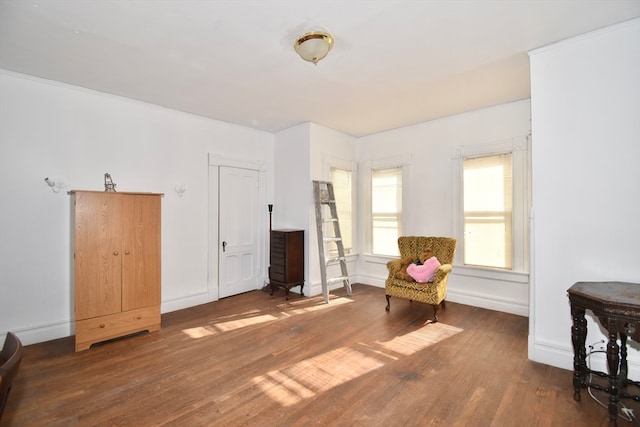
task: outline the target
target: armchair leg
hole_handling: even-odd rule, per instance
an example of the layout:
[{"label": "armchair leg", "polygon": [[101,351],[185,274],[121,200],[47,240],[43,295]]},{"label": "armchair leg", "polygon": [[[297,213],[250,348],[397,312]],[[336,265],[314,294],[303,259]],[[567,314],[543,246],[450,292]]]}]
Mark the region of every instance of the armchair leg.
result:
[{"label": "armchair leg", "polygon": [[385,309],[388,313],[390,310],[390,297],[389,295],[385,295],[386,297],[387,304],[385,308]]},{"label": "armchair leg", "polygon": [[432,321],[432,323],[434,323],[438,322],[437,313],[437,312],[439,305],[433,305],[434,313]]}]

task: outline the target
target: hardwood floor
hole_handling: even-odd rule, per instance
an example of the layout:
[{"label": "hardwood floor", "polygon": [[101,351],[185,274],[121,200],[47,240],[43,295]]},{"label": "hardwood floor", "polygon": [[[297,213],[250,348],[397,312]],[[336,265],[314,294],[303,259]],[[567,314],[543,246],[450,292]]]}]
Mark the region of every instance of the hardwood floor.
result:
[{"label": "hardwood floor", "polygon": [[[281,289],[271,298],[267,292],[255,291],[203,305],[163,315],[161,331],[118,340],[74,354],[73,337],[25,347],[23,360],[0,425],[7,426],[429,426],[608,426],[607,411],[590,398],[584,389],[581,403],[573,401],[572,372],[527,361],[527,318],[453,303],[439,313],[440,322],[431,325],[432,307],[392,297],[390,314],[385,312],[384,289],[355,283],[351,299],[341,291],[333,292],[330,304],[324,304],[322,296],[304,298],[293,292],[287,302]],[[634,425],[619,419],[618,426]]]}]

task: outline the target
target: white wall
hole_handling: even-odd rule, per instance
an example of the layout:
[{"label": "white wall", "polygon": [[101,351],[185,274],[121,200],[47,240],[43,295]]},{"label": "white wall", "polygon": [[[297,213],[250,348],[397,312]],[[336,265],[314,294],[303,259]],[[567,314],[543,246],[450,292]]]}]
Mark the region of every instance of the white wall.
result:
[{"label": "white wall", "polygon": [[[459,146],[470,148],[489,145],[524,137],[530,133],[530,106],[529,99],[511,103],[406,127],[365,137],[358,139],[358,160],[362,171],[369,161],[397,156],[410,158],[409,196],[403,210],[408,212],[403,231],[403,235],[453,236],[454,230],[452,158],[456,155]],[[528,315],[528,279],[512,280],[497,276],[482,278],[471,275],[460,266],[454,266],[448,285],[448,300],[524,315]],[[388,273],[385,265],[389,258],[364,255],[358,266],[359,281],[383,287]],[[360,223],[366,222],[361,214]],[[363,193],[361,200],[366,205]]]},{"label": "white wall", "polygon": [[[208,256],[208,153],[214,153],[226,158],[264,162],[267,166],[268,187],[272,187],[273,135],[172,110],[62,84],[2,71],[0,80],[0,336],[12,329],[27,344],[70,335],[73,308],[70,278],[70,205],[67,189],[104,190],[103,173],[110,172],[119,191],[164,192],[162,228],[162,312],[203,303],[211,299],[207,292]],[[68,187],[55,195],[44,181],[44,177],[64,178]],[[185,195],[180,199],[173,189],[178,184],[186,184]]]},{"label": "white wall", "polygon": [[[303,289],[304,295],[310,295],[308,283],[309,265],[309,228],[307,208],[312,199],[311,197],[309,169],[309,131],[310,123],[303,123],[275,134],[274,151],[274,181],[273,212],[273,229],[299,229],[304,230],[305,240],[305,284]],[[295,287],[293,292],[299,292],[299,287]]]},{"label": "white wall", "polygon": [[[273,229],[283,228],[308,229],[308,222],[307,207],[312,199],[309,167],[309,131],[310,123],[303,123],[275,134],[274,153],[274,188]],[[305,242],[308,238],[305,232]]]},{"label": "white wall", "polygon": [[[640,21],[638,19],[539,49],[531,53],[533,155],[533,208],[535,215],[533,284],[531,302],[529,358],[543,363],[572,370],[571,318],[566,290],[577,281],[640,281]],[[637,380],[640,370],[639,344],[631,342],[630,367]],[[589,318],[587,344],[591,344],[604,337],[593,319]],[[599,359],[600,369],[604,369],[604,362]]]},{"label": "white wall", "polygon": [[317,235],[315,224],[315,213],[312,180],[327,180],[331,177],[325,175],[324,167],[327,156],[346,160],[355,161],[355,138],[314,123],[303,123],[275,134],[274,164],[274,228],[296,228],[305,230],[305,283],[304,292],[307,296],[321,294],[321,288]]}]

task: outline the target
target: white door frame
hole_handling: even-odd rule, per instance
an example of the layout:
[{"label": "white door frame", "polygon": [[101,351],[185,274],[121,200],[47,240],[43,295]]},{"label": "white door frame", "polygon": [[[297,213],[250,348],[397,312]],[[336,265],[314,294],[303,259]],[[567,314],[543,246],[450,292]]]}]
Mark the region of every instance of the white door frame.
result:
[{"label": "white door frame", "polygon": [[266,248],[266,236],[268,229],[266,198],[266,172],[264,163],[260,161],[249,161],[242,159],[221,158],[218,154],[209,153],[208,166],[209,173],[208,234],[208,276],[207,281],[208,301],[217,301],[219,297],[219,268],[218,264],[219,254],[219,234],[218,230],[219,218],[219,167],[224,166],[254,170],[258,172],[259,189],[258,190],[259,206],[264,206],[265,215],[261,215],[259,227],[264,231],[259,233],[258,249],[257,260],[258,258],[259,283],[266,283],[267,279],[266,267],[267,263]]}]

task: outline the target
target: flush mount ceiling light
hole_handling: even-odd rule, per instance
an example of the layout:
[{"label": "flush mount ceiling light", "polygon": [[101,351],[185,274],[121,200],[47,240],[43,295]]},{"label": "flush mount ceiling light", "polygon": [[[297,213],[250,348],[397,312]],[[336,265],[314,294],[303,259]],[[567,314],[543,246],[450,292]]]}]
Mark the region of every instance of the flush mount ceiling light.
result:
[{"label": "flush mount ceiling light", "polygon": [[326,56],[333,46],[334,40],[332,36],[325,32],[315,31],[313,32],[307,33],[298,38],[294,46],[297,53],[305,60],[317,64],[317,62]]}]

